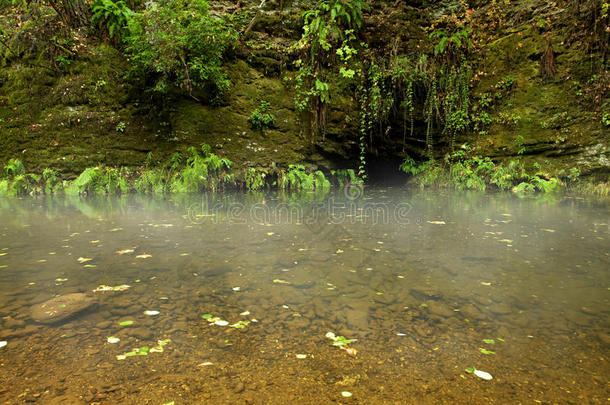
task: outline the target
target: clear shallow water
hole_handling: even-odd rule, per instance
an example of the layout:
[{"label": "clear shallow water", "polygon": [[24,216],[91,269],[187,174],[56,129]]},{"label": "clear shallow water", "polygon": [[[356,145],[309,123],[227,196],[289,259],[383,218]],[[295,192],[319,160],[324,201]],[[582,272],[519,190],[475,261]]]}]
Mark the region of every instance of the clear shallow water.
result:
[{"label": "clear shallow water", "polygon": [[[608,353],[610,342],[609,205],[567,197],[519,199],[512,195],[426,192],[391,189],[352,189],[327,196],[252,193],[158,198],[135,196],[87,199],[0,199],[0,313],[2,324],[0,339],[8,344],[0,349],[0,400],[4,403],[174,403],[454,403],[459,402],[490,403],[605,403],[610,395]],[[52,297],[83,291],[97,298],[97,304],[63,322],[44,326],[31,320],[31,307]],[[169,338],[161,353],[116,359],[137,347],[152,347]],[[330,331],[356,340],[349,345],[357,354],[335,347],[325,334]],[[468,366],[491,373],[494,379],[488,382],[464,371]],[[229,322],[227,326],[210,325],[201,315],[211,314]],[[125,291],[91,292],[101,285],[120,286],[130,285]],[[243,328],[230,327],[241,320],[250,322]],[[143,314],[145,310],[160,311],[155,317]],[[110,336],[121,339],[116,344],[106,342]],[[352,398],[342,398],[341,391],[352,392]],[[135,322],[128,327],[119,324],[128,319]]]}]

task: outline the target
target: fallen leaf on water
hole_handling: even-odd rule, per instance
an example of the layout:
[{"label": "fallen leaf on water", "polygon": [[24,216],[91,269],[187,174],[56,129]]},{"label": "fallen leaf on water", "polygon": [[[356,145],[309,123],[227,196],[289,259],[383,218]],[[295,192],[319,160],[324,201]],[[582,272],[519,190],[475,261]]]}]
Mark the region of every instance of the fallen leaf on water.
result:
[{"label": "fallen leaf on water", "polygon": [[347,391],[342,391],[341,393],[342,397],[343,397],[347,398],[352,397],[353,394],[351,392]]},{"label": "fallen leaf on water", "polygon": [[9,253],[3,252],[5,253],[0,253],[0,256],[4,256],[8,254]]},{"label": "fallen leaf on water", "polygon": [[475,369],[473,374],[480,378],[485,380],[489,380],[493,379],[492,375],[484,371]]},{"label": "fallen leaf on water", "polygon": [[144,314],[148,316],[155,316],[160,314],[160,312],[155,310],[148,310],[144,311]]},{"label": "fallen leaf on water", "polygon": [[307,355],[305,354],[296,354],[296,358],[299,359],[306,359],[307,357]]},{"label": "fallen leaf on water", "polygon": [[125,249],[123,250],[119,250],[115,252],[120,255],[132,253],[134,252],[134,249]]},{"label": "fallen leaf on water", "polygon": [[274,235],[274,232],[267,232],[267,236],[270,236]]},{"label": "fallen leaf on water", "polygon": [[2,268],[6,268],[9,266],[7,265],[0,265],[0,269]]},{"label": "fallen leaf on water", "polygon": [[82,267],[87,268],[94,268],[98,266],[91,264],[87,264]]},{"label": "fallen leaf on water", "polygon": [[8,342],[6,341],[0,341],[0,348],[7,346]]},{"label": "fallen leaf on water", "polygon": [[487,344],[495,344],[495,340],[493,339],[483,339],[483,342]]},{"label": "fallen leaf on water", "polygon": [[132,286],[126,285],[112,286],[104,285],[100,285],[95,289],[91,291],[96,292],[117,291],[124,291],[130,288]]},{"label": "fallen leaf on water", "polygon": [[76,260],[80,263],[83,263],[93,260],[93,258],[88,258],[80,257]]},{"label": "fallen leaf on water", "polygon": [[90,243],[93,244],[98,243],[101,241],[99,240],[91,240]]},{"label": "fallen leaf on water", "polygon": [[59,282],[63,282],[69,280],[66,278],[56,278],[55,281]]},{"label": "fallen leaf on water", "polygon": [[233,287],[232,290],[235,291],[240,291],[240,287],[238,285],[237,287]]},{"label": "fallen leaf on water", "polygon": [[218,320],[214,321],[214,324],[220,326],[226,326],[230,323],[228,321],[222,320]]},{"label": "fallen leaf on water", "polygon": [[282,284],[291,284],[288,281],[280,279],[275,279],[274,278],[273,283]]},{"label": "fallen leaf on water", "polygon": [[447,223],[444,221],[426,221],[430,224],[443,225]]},{"label": "fallen leaf on water", "polygon": [[488,350],[481,348],[479,350],[482,354],[489,355],[493,355],[496,353],[493,351]]},{"label": "fallen leaf on water", "polygon": [[209,362],[204,362],[197,365],[198,367],[202,367],[209,366],[213,365],[213,363],[208,361]]},{"label": "fallen leaf on water", "polygon": [[250,315],[250,311],[245,311],[241,313],[240,312],[240,316],[245,316]]},{"label": "fallen leaf on water", "polygon": [[121,326],[129,326],[133,324],[135,322],[132,320],[125,320],[127,321],[123,321],[118,324]]},{"label": "fallen leaf on water", "polygon": [[112,337],[107,337],[107,342],[113,344],[117,343],[121,340],[119,338],[111,336]]},{"label": "fallen leaf on water", "polygon": [[481,282],[481,285],[486,286],[491,286],[491,283],[489,282]]},{"label": "fallen leaf on water", "polygon": [[140,259],[144,259],[152,257],[152,255],[148,254],[140,254],[142,255],[137,255],[136,258]]},{"label": "fallen leaf on water", "polygon": [[542,229],[542,231],[548,232],[552,233],[556,231],[553,229]]}]

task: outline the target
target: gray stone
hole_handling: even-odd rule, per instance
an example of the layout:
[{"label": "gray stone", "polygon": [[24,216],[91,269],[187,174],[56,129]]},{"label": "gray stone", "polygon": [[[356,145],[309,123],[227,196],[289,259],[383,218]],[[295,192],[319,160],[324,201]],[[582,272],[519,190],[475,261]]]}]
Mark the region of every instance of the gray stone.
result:
[{"label": "gray stone", "polygon": [[429,312],[432,314],[443,317],[448,317],[452,316],[456,313],[448,307],[443,303],[438,301],[428,301],[427,303]]},{"label": "gray stone", "polygon": [[92,306],[96,301],[94,298],[82,293],[73,293],[54,298],[32,307],[31,316],[35,321],[42,323],[49,324],[62,321]]},{"label": "gray stone", "polygon": [[153,334],[151,330],[150,329],[139,327],[141,328],[135,328],[128,331],[129,335],[130,335],[137,338],[141,340],[148,340],[152,338]]}]

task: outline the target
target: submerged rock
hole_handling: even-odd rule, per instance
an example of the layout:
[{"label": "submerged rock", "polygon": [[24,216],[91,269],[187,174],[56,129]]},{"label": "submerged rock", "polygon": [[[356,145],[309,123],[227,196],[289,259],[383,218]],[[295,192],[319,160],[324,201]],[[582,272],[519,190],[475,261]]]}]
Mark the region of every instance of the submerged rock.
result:
[{"label": "submerged rock", "polygon": [[50,324],[64,320],[92,306],[96,301],[94,298],[82,293],[72,293],[51,299],[41,304],[35,305],[31,311],[31,318],[40,323]]}]

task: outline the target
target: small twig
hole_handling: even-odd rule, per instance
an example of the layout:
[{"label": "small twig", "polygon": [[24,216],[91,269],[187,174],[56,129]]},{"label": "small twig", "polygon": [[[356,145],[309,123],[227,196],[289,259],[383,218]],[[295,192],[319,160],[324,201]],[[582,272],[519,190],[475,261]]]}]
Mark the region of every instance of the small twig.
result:
[{"label": "small twig", "polygon": [[242,35],[243,36],[245,37],[253,27],[256,21],[260,15],[261,11],[264,6],[266,2],[266,0],[262,0],[257,10],[255,15]]}]

